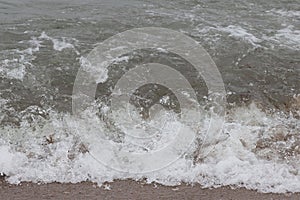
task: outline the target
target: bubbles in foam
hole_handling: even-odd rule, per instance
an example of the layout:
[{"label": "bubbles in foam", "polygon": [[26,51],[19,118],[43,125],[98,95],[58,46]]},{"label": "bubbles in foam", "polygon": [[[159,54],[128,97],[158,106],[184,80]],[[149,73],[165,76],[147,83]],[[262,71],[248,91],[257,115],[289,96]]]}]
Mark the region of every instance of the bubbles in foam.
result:
[{"label": "bubbles in foam", "polygon": [[[106,181],[111,181],[115,179],[122,179],[131,178],[135,180],[145,178],[149,183],[153,181],[167,185],[176,185],[182,182],[199,183],[205,187],[218,187],[224,185],[235,185],[252,189],[257,189],[264,192],[299,192],[300,177],[298,173],[299,163],[298,154],[284,159],[278,159],[283,152],[275,148],[277,143],[284,144],[283,148],[289,148],[289,144],[296,144],[296,136],[299,129],[299,119],[275,113],[271,115],[263,112],[253,104],[249,107],[242,107],[230,110],[223,132],[223,138],[217,141],[211,141],[210,145],[214,145],[213,150],[205,157],[197,161],[197,154],[203,152],[197,152],[198,144],[194,145],[186,155],[171,165],[161,170],[145,174],[128,174],[115,171],[99,164],[89,153],[97,145],[91,136],[99,137],[99,132],[104,137],[114,137],[116,142],[131,151],[141,151],[150,150],[166,143],[163,138],[153,139],[149,143],[139,144],[120,136],[118,132],[113,131],[95,115],[95,111],[87,111],[86,115],[90,116],[89,120],[79,119],[69,115],[51,112],[48,120],[42,119],[35,125],[24,124],[19,128],[7,127],[1,128],[1,147],[0,172],[7,174],[9,183],[18,183],[22,181],[45,182],[78,182],[88,180],[101,184]],[[168,111],[162,111],[159,115],[153,118],[151,123],[164,134],[172,134],[172,129],[177,126],[159,127],[164,119],[169,120],[173,114]],[[288,131],[285,135],[296,133],[295,137],[271,139],[277,134],[273,132]],[[75,124],[80,128],[81,138],[75,134]],[[271,138],[263,146],[260,140]],[[172,120],[175,125],[180,125],[180,121]],[[267,156],[269,151],[273,152],[274,157]],[[206,151],[205,147],[200,151]],[[287,127],[282,129],[278,127]]]}]

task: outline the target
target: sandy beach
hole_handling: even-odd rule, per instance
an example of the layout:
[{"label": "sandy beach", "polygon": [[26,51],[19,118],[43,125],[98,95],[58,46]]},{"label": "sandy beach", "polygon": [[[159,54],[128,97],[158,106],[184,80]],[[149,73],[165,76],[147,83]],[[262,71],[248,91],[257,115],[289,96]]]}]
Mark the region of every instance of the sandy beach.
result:
[{"label": "sandy beach", "polygon": [[223,187],[215,189],[202,189],[200,185],[191,186],[185,185],[174,187],[168,187],[155,184],[147,184],[130,180],[122,181],[117,181],[105,184],[101,188],[94,184],[89,182],[78,183],[76,184],[68,183],[64,184],[58,183],[44,184],[22,183],[19,185],[12,185],[8,183],[1,177],[0,186],[0,193],[1,199],[30,199],[34,200],[41,199],[198,199],[229,199],[233,200],[238,199],[253,200],[262,199],[266,200],[267,199],[273,200],[278,199],[300,199],[300,194],[267,194],[245,189],[232,189],[228,187]]}]

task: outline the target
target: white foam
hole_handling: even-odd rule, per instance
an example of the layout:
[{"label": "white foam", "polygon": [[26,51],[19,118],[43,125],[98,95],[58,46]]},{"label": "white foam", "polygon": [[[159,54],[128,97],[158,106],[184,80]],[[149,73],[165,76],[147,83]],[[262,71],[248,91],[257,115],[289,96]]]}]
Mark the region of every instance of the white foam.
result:
[{"label": "white foam", "polygon": [[[220,39],[220,35],[214,32],[219,31],[228,33],[230,37],[233,37],[237,39],[240,39],[250,44],[255,47],[270,47],[274,48],[274,43],[279,46],[290,49],[299,50],[300,48],[300,30],[295,27],[296,26],[290,25],[284,25],[283,23],[284,28],[272,31],[272,35],[259,35],[257,36],[253,34],[248,30],[239,26],[231,25],[224,27],[216,27],[218,28],[210,27],[206,27],[197,31],[202,35],[209,38],[209,40],[216,40],[216,41]],[[266,42],[265,45],[261,43]]]},{"label": "white foam", "polygon": [[[44,39],[52,41],[53,45],[53,49],[59,51],[61,51],[68,48],[74,49],[77,54],[79,55],[79,53],[74,46],[74,45],[69,42],[67,42],[68,39],[64,37],[61,38],[61,40],[54,38],[53,38],[49,36],[44,32],[43,31],[39,37],[39,39]],[[77,42],[77,40],[73,38],[72,40],[76,42]]]},{"label": "white foam", "polygon": [[300,11],[292,10],[277,9],[273,9],[269,11],[267,11],[275,14],[278,14],[284,17],[300,17]]},{"label": "white foam", "polygon": [[277,31],[277,33],[270,39],[273,40],[278,41],[279,45],[291,48],[298,49],[299,51],[300,47],[300,30],[295,28],[294,26],[290,25],[286,27]]},{"label": "white foam", "polygon": [[107,80],[108,76],[108,71],[107,69],[102,67],[98,67],[92,66],[88,59],[87,59],[84,57],[80,57],[80,61],[81,69],[85,71],[89,72],[89,74],[91,74],[95,75],[94,79],[96,82],[97,83],[101,83]]},{"label": "white foam", "polygon": [[[17,57],[19,58],[5,59],[0,61],[0,75],[4,76],[10,79],[14,79],[23,80],[24,77],[26,73],[26,66],[30,65],[30,60],[32,60],[33,59],[26,55],[25,51],[21,52],[17,50],[12,50],[7,54],[17,54],[13,57]],[[18,54],[19,52],[19,56]]]},{"label": "white foam", "polygon": [[[256,144],[259,139],[272,136],[272,128],[279,126],[288,126],[290,130],[299,131],[299,120],[277,114],[270,116],[259,110],[253,103],[250,107],[242,107],[231,111],[224,128],[222,139],[217,142],[212,142],[210,146],[204,147],[200,152],[201,154],[214,146],[213,151],[199,161],[194,162],[194,148],[190,149],[185,157],[182,157],[170,166],[154,172],[143,174],[134,174],[118,172],[106,167],[93,158],[94,146],[100,145],[97,137],[108,136],[117,139],[118,132],[112,131],[90,112],[86,113],[92,117],[88,119],[78,119],[71,115],[50,113],[50,120],[38,120],[34,130],[31,124],[23,123],[20,129],[5,127],[0,132],[2,140],[0,147],[1,156],[0,161],[0,172],[9,175],[8,181],[13,184],[22,181],[45,182],[79,182],[88,180],[99,184],[116,179],[122,179],[131,178],[135,180],[146,178],[149,183],[153,181],[167,185],[178,185],[182,182],[199,183],[206,187],[216,187],[228,185],[235,185],[252,189],[257,189],[263,192],[300,192],[300,175],[296,172],[300,169],[299,159],[291,159],[287,162],[273,158],[268,160],[263,152],[259,154],[255,153]],[[144,152],[139,147],[144,143],[137,144],[125,138],[122,143],[128,150]],[[152,118],[157,128],[165,124],[163,117],[170,119],[169,114],[160,113],[157,118]],[[156,147],[161,148],[160,142],[166,143],[170,141],[164,139],[160,141],[151,140],[158,143]],[[53,142],[49,143],[49,137],[53,137]],[[266,147],[267,152],[273,147]],[[85,148],[91,153],[84,153]],[[181,123],[175,119],[174,123]],[[157,149],[154,144],[151,148]],[[85,146],[82,148],[81,140]]]},{"label": "white foam", "polygon": [[[7,77],[5,78],[22,80],[26,74],[26,67],[28,67],[32,66],[31,61],[32,61],[36,58],[33,55],[33,53],[39,51],[40,46],[41,46],[40,42],[36,37],[32,37],[27,43],[31,46],[26,49],[22,50],[16,49],[8,50],[1,52],[3,54],[4,58],[7,57],[13,57],[8,59],[4,59],[0,61],[0,75]],[[24,41],[19,42],[24,44]]]},{"label": "white foam", "polygon": [[1,64],[0,73],[5,75],[8,78],[12,79],[16,79],[23,80],[24,77],[26,73],[25,69],[25,65],[23,64],[22,63],[22,57],[21,59],[21,63],[19,63],[19,59],[14,59],[10,60],[6,59],[1,62]]},{"label": "white foam", "polygon": [[234,38],[239,38],[253,45],[254,46],[260,46],[259,43],[263,41],[252,34],[247,30],[239,26],[231,25],[230,25],[226,27],[218,27],[217,30],[218,30],[229,33],[229,36],[236,37]]},{"label": "white foam", "polygon": [[77,43],[78,41],[73,38],[67,38],[63,37],[60,39],[53,38],[49,36],[43,31],[40,36],[36,37],[32,36],[30,40],[26,41],[21,41],[18,43],[24,43],[29,45],[29,47],[23,50],[15,49],[2,51],[1,53],[5,59],[0,59],[0,75],[5,77],[11,79],[23,80],[26,74],[26,69],[33,66],[32,61],[36,58],[33,54],[39,51],[43,44],[44,40],[50,40],[53,44],[53,49],[57,51],[61,51],[69,48],[74,50],[77,55],[81,54],[76,50],[74,45],[69,42]]}]

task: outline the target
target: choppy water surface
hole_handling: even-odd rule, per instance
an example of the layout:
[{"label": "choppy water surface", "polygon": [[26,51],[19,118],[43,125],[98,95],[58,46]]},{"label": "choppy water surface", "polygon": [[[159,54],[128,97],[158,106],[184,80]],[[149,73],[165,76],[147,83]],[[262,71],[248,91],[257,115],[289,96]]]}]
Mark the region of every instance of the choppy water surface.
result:
[{"label": "choppy water surface", "polygon": [[[236,185],[268,192],[300,191],[299,159],[300,153],[299,121],[300,91],[300,1],[268,1],[264,2],[248,1],[166,1],[162,2],[142,1],[92,1],[77,1],[0,1],[0,126],[0,172],[9,176],[8,180],[15,184],[21,181],[48,182],[77,182],[87,180],[101,183],[115,179],[131,178],[136,179],[146,178],[149,182],[154,181],[169,185],[185,182],[193,183],[198,182],[204,186]],[[143,175],[130,175],[114,171],[100,165],[88,154],[93,151],[93,142],[99,131],[105,135],[112,135],[114,141],[122,144],[130,151],[148,151],[164,145],[164,135],[170,135],[180,122],[175,115],[179,111],[176,101],[165,88],[156,89],[149,87],[141,88],[138,95],[147,97],[150,103],[140,105],[149,108],[159,101],[166,109],[151,119],[152,125],[158,129],[162,136],[148,143],[135,145],[115,129],[102,114],[91,112],[92,120],[78,119],[71,115],[73,86],[78,69],[84,62],[86,56],[98,43],[116,34],[130,29],[149,26],[169,28],[184,33],[200,43],[212,57],[222,75],[227,92],[228,107],[226,120],[221,139],[211,140],[210,146],[214,146],[214,150],[204,157],[201,156],[208,146],[200,149],[198,143],[183,157],[166,169]],[[118,61],[109,67],[109,76],[106,82],[98,85],[96,102],[100,107],[107,103],[113,84],[125,70],[136,64],[159,61],[164,64],[174,66],[183,74],[190,79],[200,101],[208,94],[205,83],[191,71],[187,62],[169,53],[149,49],[135,52]],[[142,125],[149,112],[144,112],[141,118],[137,115]],[[170,94],[171,104],[161,103]],[[198,131],[196,126],[191,129],[198,133],[200,140],[203,130]],[[79,133],[74,128],[79,127]]]}]

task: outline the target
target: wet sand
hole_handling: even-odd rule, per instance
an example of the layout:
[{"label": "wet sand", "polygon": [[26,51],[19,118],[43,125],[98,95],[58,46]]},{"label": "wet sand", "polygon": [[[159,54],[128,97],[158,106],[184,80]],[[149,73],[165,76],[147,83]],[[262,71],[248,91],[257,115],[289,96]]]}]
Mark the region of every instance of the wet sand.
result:
[{"label": "wet sand", "polygon": [[228,187],[223,187],[215,189],[202,189],[200,185],[190,186],[184,185],[176,187],[168,187],[155,184],[146,184],[129,180],[123,181],[116,181],[112,183],[108,183],[105,185],[110,187],[105,189],[102,185],[101,189],[95,184],[88,182],[73,184],[69,183],[63,184],[58,183],[44,184],[23,183],[19,185],[13,185],[9,184],[1,177],[0,184],[0,199],[10,200],[11,199],[31,199],[33,200],[44,199],[118,199],[195,199],[199,200],[206,199],[229,199],[233,200],[238,199],[252,200],[263,199],[300,199],[300,194],[269,194],[259,193],[255,191],[243,189],[232,189]]}]

